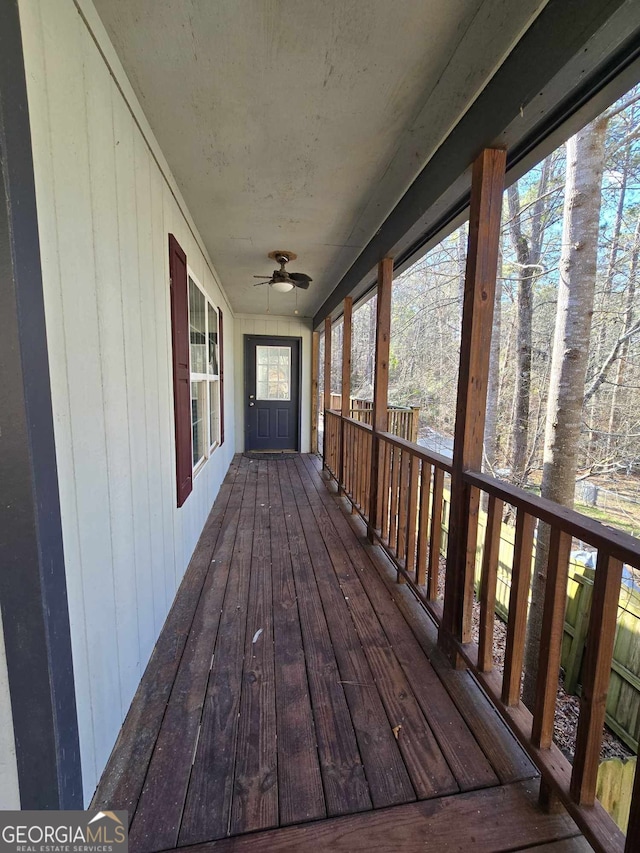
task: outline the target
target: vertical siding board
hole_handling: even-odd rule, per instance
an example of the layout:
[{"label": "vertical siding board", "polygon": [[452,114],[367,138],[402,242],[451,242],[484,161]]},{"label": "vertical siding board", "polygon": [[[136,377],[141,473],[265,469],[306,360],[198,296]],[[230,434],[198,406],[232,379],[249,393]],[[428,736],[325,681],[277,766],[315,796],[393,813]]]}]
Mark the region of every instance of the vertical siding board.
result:
[{"label": "vertical siding board", "polygon": [[162,181],[157,169],[152,168],[150,177],[152,233],[153,288],[155,305],[157,382],[156,414],[159,432],[159,454],[157,462],[160,472],[160,484],[161,520],[163,540],[163,557],[165,600],[165,612],[171,606],[176,590],[175,549],[172,510],[174,505],[173,486],[174,481],[171,452],[173,420],[166,415],[171,409],[172,378],[170,363],[171,342],[170,335],[170,318],[168,276],[167,231],[164,224]]},{"label": "vertical siding board", "polygon": [[130,115],[120,98],[114,92],[114,120],[116,163],[116,174],[124,327],[124,344],[126,368],[127,413],[131,459],[132,514],[134,530],[135,581],[137,596],[138,633],[139,649],[137,668],[138,680],[149,651],[148,647],[153,635],[153,605],[150,593],[151,578],[148,515],[148,491],[143,465],[146,460],[146,445],[144,407],[145,386],[143,373],[138,270],[137,237],[134,162],[133,154],[134,126]]},{"label": "vertical siding board", "polygon": [[108,720],[92,711],[114,700],[108,696],[109,682],[101,672],[103,661],[107,667],[112,641],[104,648],[102,628],[92,616],[113,600],[111,542],[108,524],[95,523],[109,503],[104,412],[93,240],[90,180],[80,18],[70,5],[42,3],[41,8],[46,56],[53,54],[58,44],[65,42],[68,48],[64,60],[55,63],[55,86],[49,88],[49,113],[60,275],[63,286],[63,321],[71,421],[69,434],[57,440],[72,442],[76,491],[76,516],[79,533],[80,563],[66,571],[71,584],[80,588],[74,595],[75,648],[84,642],[89,660],[88,681],[77,684],[77,692],[84,695],[82,715],[89,716],[91,747],[85,741],[83,775],[86,783],[97,774],[97,756],[107,750]]},{"label": "vertical siding board", "polygon": [[[126,577],[117,577],[127,565],[127,553],[132,541],[131,523],[120,513],[123,485],[126,499],[128,471],[128,441],[121,453],[122,436],[126,436],[126,421],[123,412],[125,402],[120,378],[124,370],[122,350],[122,319],[115,188],[113,180],[114,164],[110,77],[93,43],[83,30],[82,43],[91,200],[98,323],[108,486],[108,514],[105,525],[109,530],[112,561],[108,571],[91,578],[93,603],[87,602],[89,619],[96,610],[102,614],[92,627],[89,637],[99,642],[99,654],[91,654],[93,677],[96,681],[96,703],[105,711],[96,717],[96,759],[99,767],[106,762],[126,707],[122,702],[122,677],[127,671],[126,656],[121,655],[119,637],[135,630],[135,597],[126,599],[123,609],[117,609],[118,587],[123,582],[126,590]],[[128,673],[133,683],[136,673]]]},{"label": "vertical siding board", "polygon": [[[90,676],[89,658],[85,635],[83,594],[80,570],[81,562],[80,533],[77,521],[77,499],[73,447],[70,440],[72,419],[68,376],[64,311],[56,211],[56,183],[54,177],[52,136],[44,30],[47,22],[43,21],[39,2],[21,8],[23,48],[30,61],[26,69],[32,138],[44,299],[55,437],[64,549],[76,693],[80,700],[80,685],[88,685]],[[84,786],[95,772],[91,712],[84,695],[84,702],[78,702],[78,720]]]},{"label": "vertical siding board", "polygon": [[166,614],[164,586],[164,554],[161,521],[160,443],[157,410],[158,386],[156,317],[153,283],[152,231],[150,167],[148,150],[140,134],[135,133],[134,162],[136,186],[136,214],[138,225],[138,272],[140,288],[141,332],[143,355],[146,462],[148,506],[149,544],[151,559],[151,588],[153,603],[154,627],[151,644],[160,631]]}]

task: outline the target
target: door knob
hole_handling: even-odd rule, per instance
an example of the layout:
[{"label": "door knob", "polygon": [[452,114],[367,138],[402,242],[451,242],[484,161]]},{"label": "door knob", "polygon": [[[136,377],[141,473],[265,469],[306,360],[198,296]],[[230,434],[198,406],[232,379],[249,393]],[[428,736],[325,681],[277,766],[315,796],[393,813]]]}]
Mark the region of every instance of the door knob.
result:
[{"label": "door knob", "polygon": [[253,407],[255,404],[252,402],[250,402],[249,405],[251,407]]},{"label": "door knob", "polygon": [[254,395],[252,394],[253,395],[249,395],[249,399],[252,400],[254,399]]}]

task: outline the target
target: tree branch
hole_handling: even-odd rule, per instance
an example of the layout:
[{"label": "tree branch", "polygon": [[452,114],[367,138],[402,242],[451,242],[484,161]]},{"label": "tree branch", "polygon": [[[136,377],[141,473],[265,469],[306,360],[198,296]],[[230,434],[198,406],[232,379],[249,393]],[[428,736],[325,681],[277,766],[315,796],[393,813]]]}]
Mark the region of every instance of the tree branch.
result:
[{"label": "tree branch", "polygon": [[620,347],[637,332],[640,331],[640,319],[624,333],[617,341],[608,355],[584,396],[584,405],[588,402],[598,390],[605,380],[608,372],[614,362],[616,361]]}]

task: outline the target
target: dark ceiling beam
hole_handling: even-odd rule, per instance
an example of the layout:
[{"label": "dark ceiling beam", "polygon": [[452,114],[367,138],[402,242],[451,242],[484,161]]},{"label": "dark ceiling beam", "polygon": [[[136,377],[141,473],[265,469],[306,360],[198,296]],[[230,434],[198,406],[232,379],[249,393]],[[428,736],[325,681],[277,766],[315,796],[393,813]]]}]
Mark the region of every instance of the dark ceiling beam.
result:
[{"label": "dark ceiling beam", "polygon": [[508,184],[513,182],[575,131],[640,79],[640,0],[550,0],[461,120],[446,139],[317,312],[313,324],[316,330],[327,315],[338,317],[344,296],[360,299],[375,286],[375,268],[381,257],[394,256],[394,272],[401,272],[465,219],[469,201],[471,164],[483,147],[505,147],[508,152]]}]

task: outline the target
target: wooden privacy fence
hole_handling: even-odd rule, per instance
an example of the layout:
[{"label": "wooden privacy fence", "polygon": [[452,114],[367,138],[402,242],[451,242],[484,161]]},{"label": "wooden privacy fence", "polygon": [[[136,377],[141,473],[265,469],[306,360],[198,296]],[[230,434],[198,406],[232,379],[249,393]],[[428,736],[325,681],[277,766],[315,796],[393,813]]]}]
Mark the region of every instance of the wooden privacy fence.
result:
[{"label": "wooden privacy fence", "polygon": [[637,766],[637,758],[635,757],[625,760],[615,758],[606,760],[601,763],[598,772],[597,795],[599,800],[622,830],[626,831],[628,825],[634,778]]},{"label": "wooden privacy fence", "polygon": [[[476,550],[481,549],[480,621],[479,644],[448,638],[449,643],[472,670],[541,771],[545,786],[559,794],[595,848],[604,851],[624,850],[624,837],[596,798],[600,749],[614,645],[623,562],[640,569],[640,543],[632,537],[484,474],[467,470],[461,474],[469,504],[471,565],[474,570]],[[356,510],[370,526],[372,510],[376,521],[372,534],[395,564],[399,580],[410,583],[432,617],[442,627],[446,595],[442,596],[440,553],[447,522],[443,497],[445,484],[449,490],[453,462],[388,432],[377,432],[377,488],[373,490],[375,465],[374,432],[369,425],[332,411],[325,411],[325,465]],[[552,740],[558,677],[565,635],[565,611],[571,547],[574,537],[598,550],[585,643],[580,710],[574,762],[571,766]],[[538,521],[549,525],[550,539],[535,709],[531,714],[520,701],[527,614],[532,567],[535,529]],[[504,504],[511,504],[516,514],[508,604],[505,658],[503,676],[493,670],[493,636],[499,573]],[[629,835],[627,851],[640,849],[640,836]],[[486,521],[479,525],[481,502],[487,504]],[[639,804],[637,789],[632,803],[632,817]],[[473,597],[473,573],[467,595]]]}]

